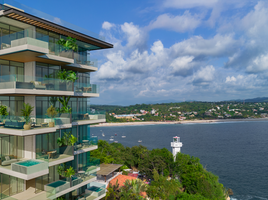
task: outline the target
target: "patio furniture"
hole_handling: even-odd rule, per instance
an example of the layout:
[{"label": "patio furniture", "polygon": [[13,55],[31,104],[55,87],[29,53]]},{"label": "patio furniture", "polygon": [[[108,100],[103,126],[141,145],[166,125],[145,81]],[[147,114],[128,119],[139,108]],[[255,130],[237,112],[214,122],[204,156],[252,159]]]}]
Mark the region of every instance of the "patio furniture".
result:
[{"label": "patio furniture", "polygon": [[79,176],[82,178],[84,178],[85,174],[85,171],[78,171]]},{"label": "patio furniture", "polygon": [[33,89],[34,87],[33,83],[31,82],[16,82],[16,88],[19,89]]},{"label": "patio furniture", "polygon": [[49,155],[49,158],[55,158],[57,151],[50,151],[46,153]]},{"label": "patio furniture", "polygon": [[87,93],[90,92],[91,92],[92,88],[90,87],[82,87],[83,92]]},{"label": "patio furniture", "polygon": [[89,146],[89,140],[82,140],[83,144],[83,145],[88,146]]},{"label": "patio furniture", "polygon": [[41,123],[41,127],[47,127],[48,125],[48,123]]},{"label": "patio furniture", "polygon": [[25,123],[26,122],[20,122],[17,120],[9,120],[8,118],[5,122],[5,127],[12,128],[18,128],[23,129],[23,127]]},{"label": "patio furniture", "polygon": [[11,159],[10,156],[3,156],[1,159],[1,165],[4,166],[11,165],[11,163],[14,163],[19,161],[20,160],[13,158],[15,159]]}]

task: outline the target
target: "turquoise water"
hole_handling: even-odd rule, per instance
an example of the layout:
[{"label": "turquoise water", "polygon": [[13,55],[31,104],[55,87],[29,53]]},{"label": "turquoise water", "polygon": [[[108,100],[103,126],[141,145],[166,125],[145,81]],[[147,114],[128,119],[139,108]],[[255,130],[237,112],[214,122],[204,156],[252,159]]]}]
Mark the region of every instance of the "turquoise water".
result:
[{"label": "turquoise water", "polygon": [[[198,157],[205,168],[210,171],[219,176],[219,180],[224,186],[233,190],[234,194],[233,199],[242,200],[268,200],[268,161],[267,157],[268,147],[267,143],[268,139],[268,121],[251,121],[249,122],[212,123],[204,124],[185,124],[163,125],[132,126],[112,127],[92,127],[90,131],[100,139],[103,139],[110,143],[109,138],[113,135],[115,141],[129,147],[137,145],[141,145],[145,146],[149,149],[160,148],[166,148],[171,151],[171,144],[173,136],[179,136],[183,145],[181,152]],[[106,137],[102,137],[102,131]],[[123,134],[127,138],[121,138]],[[142,140],[142,143],[138,143],[138,140]]]},{"label": "turquoise water", "polygon": [[46,185],[54,188],[56,188],[62,185],[66,184],[66,182],[62,181],[59,181]]},{"label": "turquoise water", "polygon": [[28,167],[36,165],[41,163],[42,162],[32,160],[29,160],[22,162],[16,164]]},{"label": "turquoise water", "polygon": [[103,189],[95,186],[92,186],[88,188],[88,190],[96,192],[98,192],[102,190]]}]

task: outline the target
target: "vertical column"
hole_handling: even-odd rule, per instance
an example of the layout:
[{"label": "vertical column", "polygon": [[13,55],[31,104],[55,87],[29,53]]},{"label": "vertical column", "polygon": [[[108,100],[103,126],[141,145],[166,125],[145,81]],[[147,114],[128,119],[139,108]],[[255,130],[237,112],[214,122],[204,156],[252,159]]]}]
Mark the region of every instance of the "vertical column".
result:
[{"label": "vertical column", "polygon": [[24,63],[24,70],[25,82],[35,81],[36,71],[36,65],[35,61],[31,62],[28,62]]},{"label": "vertical column", "polygon": [[34,141],[32,140],[34,139],[33,136],[25,136],[24,141],[25,145],[24,143],[25,148],[24,153],[24,157],[28,159],[33,159],[33,151],[35,151],[33,148],[34,145],[33,144]]}]

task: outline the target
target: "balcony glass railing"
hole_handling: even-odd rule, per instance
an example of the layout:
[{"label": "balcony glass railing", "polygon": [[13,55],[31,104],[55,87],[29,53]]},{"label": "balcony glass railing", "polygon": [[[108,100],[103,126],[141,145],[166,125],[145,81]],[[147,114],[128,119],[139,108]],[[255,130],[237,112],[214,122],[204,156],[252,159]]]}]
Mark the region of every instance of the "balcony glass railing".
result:
[{"label": "balcony glass railing", "polygon": [[[47,116],[30,116],[29,119],[27,119],[23,116],[19,116],[7,115],[6,116],[0,115],[0,128],[15,129],[27,129],[25,130],[39,129],[53,127],[58,125],[69,124],[71,123],[70,116],[70,114],[66,113],[62,114],[56,114],[58,115],[54,118],[50,118]],[[27,120],[28,122],[29,127],[24,127],[24,126],[26,123]],[[54,122],[52,123],[49,122]]]},{"label": "balcony glass railing", "polygon": [[74,170],[77,172],[70,178],[65,178],[61,180],[45,185],[45,190],[47,194],[47,198],[52,199],[56,198],[56,194],[80,184],[89,180],[93,178],[96,178],[97,174],[96,175],[97,169],[98,169],[100,164],[100,160],[98,159],[92,159],[92,163],[91,161],[87,166],[83,167],[79,167],[81,168]]},{"label": "balcony glass railing", "polygon": [[36,150],[36,159],[38,160],[42,160],[47,162],[51,162],[58,161],[62,159],[65,159],[73,156],[74,154],[74,147],[72,146],[65,146],[63,147],[56,147],[48,150],[46,149],[42,149],[37,147]]},{"label": "balcony glass railing", "polygon": [[[43,53],[48,53],[54,55],[71,59],[74,59],[74,63],[79,64],[92,66],[97,67],[97,61],[95,60],[90,59],[84,52],[77,52],[58,44],[56,39],[50,39],[49,35],[40,34],[40,33],[32,29],[25,29],[25,30],[18,32],[17,32],[0,37],[1,50],[24,45],[28,44],[37,47],[42,48],[44,49],[38,49]],[[44,52],[44,51],[48,51],[49,52]]]},{"label": "balcony glass railing", "polygon": [[74,150],[77,151],[85,149],[93,146],[98,145],[98,138],[97,136],[93,136],[90,138],[84,138],[80,140],[78,140],[76,144],[74,146]]},{"label": "balcony glass railing", "polygon": [[106,118],[105,111],[92,111],[90,112],[81,112],[75,113],[77,112],[72,112],[72,122],[84,121],[93,120],[105,119]]},{"label": "balcony glass railing", "polygon": [[55,91],[53,90],[62,91],[67,91],[79,93],[98,93],[99,91],[98,86],[94,84],[73,83],[73,82],[60,79],[53,78],[39,77],[32,76],[16,75],[8,75],[4,76],[0,76],[0,89],[18,89],[39,90],[48,90]]},{"label": "balcony glass railing", "polygon": [[96,182],[92,182],[87,185],[87,189],[85,189],[85,193],[76,198],[76,200],[93,200],[101,196],[106,193],[106,186],[107,185]]},{"label": "balcony glass railing", "polygon": [[98,85],[94,84],[77,83],[74,83],[74,91],[80,93],[99,93],[99,89]]}]

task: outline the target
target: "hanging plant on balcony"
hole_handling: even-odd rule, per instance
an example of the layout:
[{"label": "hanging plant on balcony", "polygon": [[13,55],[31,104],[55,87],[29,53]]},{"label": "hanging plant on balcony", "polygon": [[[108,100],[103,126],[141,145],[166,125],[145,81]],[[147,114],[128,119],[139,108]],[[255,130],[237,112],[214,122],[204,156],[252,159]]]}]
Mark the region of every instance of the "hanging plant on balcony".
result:
[{"label": "hanging plant on balcony", "polygon": [[1,120],[4,120],[8,114],[7,110],[7,106],[2,105],[1,104],[0,109]]},{"label": "hanging plant on balcony", "polygon": [[57,41],[57,45],[58,44],[62,46],[64,50],[72,50],[76,52],[78,51],[78,45],[76,43],[77,40],[76,39],[69,36],[66,39],[62,38]]}]

